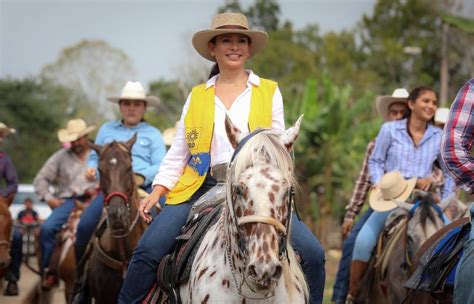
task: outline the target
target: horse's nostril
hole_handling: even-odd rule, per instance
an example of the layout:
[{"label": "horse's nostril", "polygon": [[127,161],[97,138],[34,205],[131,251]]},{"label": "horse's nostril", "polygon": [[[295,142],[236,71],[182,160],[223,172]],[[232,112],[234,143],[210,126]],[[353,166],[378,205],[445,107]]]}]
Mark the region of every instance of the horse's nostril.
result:
[{"label": "horse's nostril", "polygon": [[254,265],[250,265],[248,270],[248,274],[252,277],[257,277],[256,268]]},{"label": "horse's nostril", "polygon": [[280,278],[280,277],[282,273],[282,267],[281,265],[277,265],[275,268],[275,271],[273,275],[273,278],[278,278],[276,279]]}]

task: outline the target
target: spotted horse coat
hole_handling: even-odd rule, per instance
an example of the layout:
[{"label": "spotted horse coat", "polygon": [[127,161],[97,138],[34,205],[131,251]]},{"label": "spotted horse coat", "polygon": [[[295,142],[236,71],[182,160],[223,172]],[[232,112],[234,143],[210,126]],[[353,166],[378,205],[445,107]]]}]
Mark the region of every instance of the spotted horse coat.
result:
[{"label": "spotted horse coat", "polygon": [[226,117],[226,130],[230,141],[238,153],[234,156],[227,173],[226,193],[226,202],[219,220],[209,229],[198,250],[192,267],[189,282],[180,286],[180,295],[182,303],[308,303],[308,288],[288,238],[291,218],[294,180],[293,171],[293,163],[289,152],[298,134],[302,118],[294,126],[280,135],[270,130],[264,130],[250,138],[243,136]]}]

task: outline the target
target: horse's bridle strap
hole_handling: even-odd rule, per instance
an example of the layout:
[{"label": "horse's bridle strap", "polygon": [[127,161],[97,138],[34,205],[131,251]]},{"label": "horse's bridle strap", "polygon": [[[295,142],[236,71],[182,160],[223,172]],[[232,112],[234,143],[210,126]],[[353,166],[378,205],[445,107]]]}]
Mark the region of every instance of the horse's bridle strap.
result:
[{"label": "horse's bridle strap", "polygon": [[286,227],[279,221],[271,217],[266,216],[252,215],[248,215],[250,216],[245,216],[238,218],[238,225],[241,225],[249,223],[261,223],[268,224],[273,226],[278,230],[285,235],[287,234]]},{"label": "horse's bridle strap", "polygon": [[121,192],[115,191],[117,192],[112,192],[108,194],[105,198],[105,203],[107,206],[112,197],[116,196],[120,197],[125,201],[123,202],[128,203],[128,195],[126,193],[122,192]]}]

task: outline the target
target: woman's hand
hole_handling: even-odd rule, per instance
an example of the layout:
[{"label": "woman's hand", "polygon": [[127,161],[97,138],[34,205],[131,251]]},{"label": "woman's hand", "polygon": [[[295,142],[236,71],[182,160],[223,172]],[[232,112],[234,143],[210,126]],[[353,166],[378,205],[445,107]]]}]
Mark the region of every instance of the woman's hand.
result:
[{"label": "woman's hand", "polygon": [[139,206],[138,210],[141,217],[148,223],[150,223],[152,219],[150,211],[150,209],[157,205],[160,199],[160,197],[168,193],[169,191],[167,188],[161,185],[158,185],[153,188],[153,190],[148,196],[141,200]]},{"label": "woman's hand", "polygon": [[96,176],[97,170],[98,169],[94,168],[91,167],[86,169],[86,179],[89,181],[94,181],[96,180]]},{"label": "woman's hand", "polygon": [[428,191],[430,188],[433,181],[431,177],[425,177],[427,178],[418,179],[416,185],[417,188],[424,191]]}]

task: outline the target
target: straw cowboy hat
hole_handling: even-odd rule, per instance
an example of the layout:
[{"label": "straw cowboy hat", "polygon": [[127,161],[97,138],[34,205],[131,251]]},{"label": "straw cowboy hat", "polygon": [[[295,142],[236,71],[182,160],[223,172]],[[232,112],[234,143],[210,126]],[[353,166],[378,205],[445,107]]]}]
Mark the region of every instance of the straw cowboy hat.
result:
[{"label": "straw cowboy hat", "polygon": [[179,122],[176,122],[175,127],[169,128],[163,131],[163,140],[165,144],[166,145],[171,146],[177,131],[177,126]]},{"label": "straw cowboy hat", "polygon": [[399,102],[400,103],[407,103],[407,99],[409,95],[409,93],[406,89],[402,88],[396,88],[392,94],[393,95],[386,95],[378,96],[376,100],[376,106],[378,113],[382,116],[385,121],[389,121],[389,108],[391,104]]},{"label": "straw cowboy hat", "polygon": [[388,211],[393,209],[397,207],[396,201],[400,202],[404,202],[410,195],[415,187],[417,178],[413,178],[408,180],[405,180],[399,171],[392,171],[387,173],[382,177],[378,186],[370,193],[369,200],[369,204],[372,209],[379,212]]},{"label": "straw cowboy hat", "polygon": [[72,142],[89,133],[95,130],[95,126],[91,125],[92,126],[87,126],[84,120],[80,119],[71,119],[73,120],[69,120],[65,129],[60,129],[57,134],[60,142],[65,143]]},{"label": "straw cowboy hat", "polygon": [[128,81],[123,88],[120,96],[107,97],[107,100],[113,102],[117,103],[121,100],[142,100],[146,102],[148,106],[156,106],[156,107],[160,105],[160,98],[153,96],[146,96],[144,87],[142,86],[140,82],[136,82]]},{"label": "straw cowboy hat", "polygon": [[446,124],[447,121],[449,116],[449,111],[451,111],[447,108],[438,108],[436,111],[434,119],[436,124]]},{"label": "straw cowboy hat", "polygon": [[12,134],[16,132],[16,130],[12,128],[10,128],[5,124],[2,122],[0,122],[0,135],[3,136],[8,136],[6,135]]},{"label": "straw cowboy hat", "polygon": [[192,44],[198,53],[205,58],[211,61],[215,61],[215,58],[211,55],[207,44],[215,37],[222,34],[242,34],[247,36],[251,39],[250,50],[250,57],[262,50],[265,46],[268,40],[268,36],[266,32],[257,30],[250,30],[248,24],[247,18],[243,14],[237,13],[222,13],[213,17],[211,24],[211,29],[200,31],[194,34],[192,40]]}]

